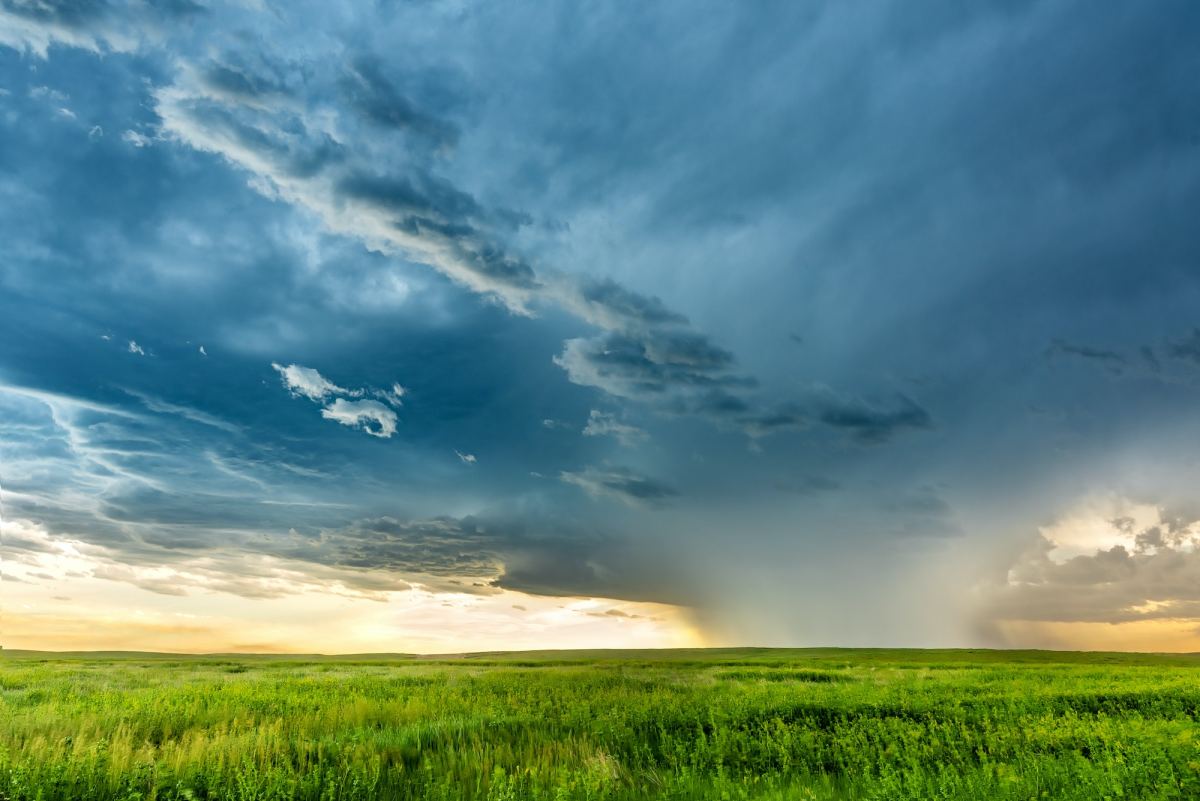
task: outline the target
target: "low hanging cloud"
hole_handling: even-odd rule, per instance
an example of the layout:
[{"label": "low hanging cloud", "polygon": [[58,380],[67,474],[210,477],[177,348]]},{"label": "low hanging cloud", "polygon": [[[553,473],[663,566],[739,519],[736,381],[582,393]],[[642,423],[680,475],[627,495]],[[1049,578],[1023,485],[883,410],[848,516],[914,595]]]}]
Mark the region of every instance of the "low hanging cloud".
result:
[{"label": "low hanging cloud", "polygon": [[679,603],[678,590],[660,564],[639,562],[629,551],[630,541],[573,521],[525,515],[517,519],[503,514],[482,514],[460,517],[407,518],[391,516],[359,520],[346,526],[323,529],[318,537],[290,537],[273,545],[273,552],[282,558],[338,568],[360,570],[366,575],[402,576],[405,581],[435,590],[490,594],[502,589],[545,595],[590,596]]},{"label": "low hanging cloud", "polygon": [[1158,519],[1139,526],[1132,518],[1122,517],[1108,522],[1095,533],[1106,543],[1085,553],[1062,552],[1062,544],[1043,533],[1032,540],[1007,571],[1006,581],[991,590],[985,612],[991,619],[1070,623],[1123,623],[1148,620],[1193,620],[1200,626],[1200,521],[1185,517],[1172,516],[1159,509]]},{"label": "low hanging cloud", "polygon": [[198,522],[165,522],[153,527],[175,530],[158,541],[133,541],[121,536],[106,542],[87,542],[69,533],[51,531],[41,524],[18,518],[3,523],[5,541],[22,581],[54,580],[38,570],[76,578],[104,578],[169,596],[218,591],[249,599],[278,598],[299,593],[321,591],[382,600],[381,593],[404,591],[416,585],[431,591],[488,595],[504,589],[543,595],[594,596],[679,603],[678,587],[665,580],[661,565],[629,566],[636,562],[628,550],[629,541],[573,521],[539,517],[483,514],[463,517],[418,517],[388,516],[360,519],[303,533],[293,530],[270,535],[224,532],[220,549],[198,549],[193,545],[198,530],[210,539],[216,532]]},{"label": "low hanging cloud", "polygon": [[[400,408],[405,391],[399,383],[394,383],[392,387],[384,390],[367,388],[347,389],[332,382],[315,369],[295,364],[283,365],[272,361],[272,367],[280,374],[283,385],[295,397],[301,397],[323,404],[322,417],[362,431],[374,437],[391,438],[397,430],[398,416],[392,407]],[[382,398],[386,403],[363,397],[367,394]]]}]

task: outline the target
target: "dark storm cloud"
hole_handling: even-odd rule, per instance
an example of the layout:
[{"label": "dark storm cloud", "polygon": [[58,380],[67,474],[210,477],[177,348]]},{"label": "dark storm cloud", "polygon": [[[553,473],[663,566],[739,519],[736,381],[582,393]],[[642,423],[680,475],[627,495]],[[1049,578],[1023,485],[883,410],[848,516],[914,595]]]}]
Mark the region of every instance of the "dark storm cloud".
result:
[{"label": "dark storm cloud", "polygon": [[839,397],[830,393],[823,396],[816,402],[816,416],[824,425],[845,431],[864,443],[878,443],[888,441],[896,432],[906,429],[925,429],[932,426],[932,418],[927,411],[910,398],[901,394],[881,403],[873,403],[857,398],[848,399]]},{"label": "dark storm cloud", "polygon": [[539,285],[532,268],[520,259],[489,243],[476,225],[486,214],[473,198],[435,177],[416,173],[416,184],[407,177],[383,176],[352,173],[339,180],[333,190],[344,199],[387,216],[390,224],[396,231],[452,256],[459,267],[469,269],[473,275],[486,281],[488,286],[525,291],[535,290]]},{"label": "dark storm cloud", "polygon": [[[481,217],[484,213],[472,197],[455,189],[447,183],[425,175],[418,176],[419,188],[407,177],[382,176],[357,173],[342,177],[334,187],[335,192],[351,200],[360,202],[392,216],[392,223],[398,227],[440,226],[447,238],[455,235],[470,236],[477,232],[468,223]],[[531,274],[527,267],[525,273]]]},{"label": "dark storm cloud", "polygon": [[504,528],[494,528],[475,518],[458,519],[442,517],[433,519],[404,521],[388,518],[360,521],[349,527],[324,531],[313,543],[298,543],[290,553],[308,560],[339,566],[381,569],[446,578],[466,576],[494,578],[501,571],[502,554],[519,546]]},{"label": "dark storm cloud", "polygon": [[907,429],[927,429],[933,426],[932,416],[927,411],[909,397],[899,394],[881,401],[870,401],[861,398],[843,397],[827,389],[809,393],[804,401],[783,404],[758,415],[745,415],[746,407],[735,404],[721,405],[721,396],[716,396],[717,404],[707,408],[717,414],[725,412],[752,437],[760,437],[781,431],[802,430],[816,423],[846,434],[862,444],[879,444],[889,441],[897,432]]},{"label": "dark storm cloud", "polygon": [[455,144],[459,136],[457,128],[447,121],[427,114],[418,108],[385,76],[383,63],[377,57],[362,55],[353,60],[340,84],[352,105],[369,120],[382,127],[414,132],[429,138],[439,145],[447,146]]},{"label": "dark storm cloud", "polygon": [[804,399],[755,410],[749,391],[758,384],[753,378],[735,373],[733,355],[692,332],[662,331],[646,337],[612,334],[600,338],[568,340],[562,353],[555,359],[574,383],[601,388],[612,395],[652,403],[662,410],[682,414],[699,414],[740,429],[756,439],[783,431],[802,430],[814,422],[845,432],[863,443],[882,443],[904,429],[928,429],[934,424],[930,413],[906,395],[898,395],[880,402],[841,396],[827,389],[809,393]]},{"label": "dark storm cloud", "polygon": [[[626,556],[625,546],[618,538],[550,518],[529,515],[518,519],[501,513],[457,518],[400,519],[389,517],[357,521],[349,526],[325,529],[313,538],[288,537],[273,548],[279,556],[323,565],[375,571],[388,571],[437,589],[474,593],[490,593],[499,588],[553,595],[631,595],[620,563]],[[632,593],[652,600],[656,595],[648,588]]]},{"label": "dark storm cloud", "polygon": [[[609,332],[589,340],[569,340],[557,361],[574,381],[629,399],[652,399],[661,409],[679,414],[697,414],[704,405],[689,397],[697,387],[754,387],[754,379],[737,373],[733,354],[688,326],[686,317],[667,308],[660,299],[630,291],[611,279],[577,278],[545,267],[539,271],[504,244],[498,232],[511,224],[512,214],[504,209],[487,210],[472,196],[431,172],[420,147],[404,141],[384,150],[409,162],[405,174],[377,173],[371,157],[379,146],[361,134],[347,145],[346,131],[329,128],[314,106],[321,101],[319,91],[305,101],[309,108],[299,111],[291,101],[259,110],[234,101],[217,108],[197,105],[186,83],[159,92],[159,110],[166,128],[183,141],[218,154],[272,182],[282,194],[318,212],[334,230],[361,237],[372,246],[396,251],[429,265],[473,289],[497,297],[515,311],[525,314],[533,303],[556,305]],[[428,134],[436,117],[420,113],[380,75],[377,62],[360,57],[353,68],[354,85],[369,94],[352,93],[353,102],[379,123],[381,103],[399,115],[391,121],[405,133]],[[357,153],[330,175],[316,175],[327,162],[324,151]],[[321,142],[319,150],[306,158],[303,150]],[[756,437],[772,432],[770,426],[757,426]],[[747,396],[740,401],[750,407],[762,401]],[[337,135],[340,144],[326,146]]]},{"label": "dark storm cloud", "polygon": [[610,315],[626,324],[649,326],[668,324],[686,324],[688,320],[684,316],[667,308],[659,298],[642,296],[623,287],[610,279],[589,280],[581,286],[580,295],[602,318]]},{"label": "dark storm cloud", "polygon": [[[8,3],[0,5],[0,167],[0,384],[52,393],[5,400],[0,465],[19,514],[139,566],[212,558],[230,591],[270,598],[285,590],[253,556],[287,560],[331,583],[348,570],[365,592],[404,586],[407,572],[529,591],[650,598],[657,586],[647,553],[696,553],[686,602],[730,609],[738,636],[819,637],[803,610],[833,597],[846,602],[829,640],[927,600],[937,621],[957,614],[950,585],[899,574],[936,566],[944,548],[980,554],[1089,492],[1139,479],[1194,486],[1194,367],[1199,235],[1192,216],[1200,201],[1195,4],[1097,6],[1076,0],[988,3],[648,4],[616,10],[603,6],[303,5],[267,12],[229,4],[174,25],[187,4]],[[1123,619],[1121,608],[1191,556],[1162,526],[1134,534],[1127,549],[1044,574],[1004,603],[1055,608],[1079,585],[1096,595],[1088,619]],[[271,364],[311,366],[344,390],[408,387],[402,421],[391,438],[363,436],[363,407],[334,409],[287,397]],[[778,565],[812,565],[812,578],[768,599],[760,576]],[[925,617],[895,618],[887,636],[922,633]],[[511,516],[446,514],[512,502]],[[1121,598],[1104,600],[1100,574],[1111,576]],[[342,396],[344,403],[388,403],[376,395]]]},{"label": "dark storm cloud", "polygon": [[929,412],[907,396],[901,394],[875,401],[853,397],[845,397],[823,388],[807,393],[804,401],[785,403],[758,415],[745,415],[746,408],[733,405],[708,407],[715,412],[724,411],[752,437],[760,437],[781,431],[802,430],[816,423],[845,434],[861,444],[880,444],[888,441],[898,432],[908,429],[927,429],[932,427],[933,420]]},{"label": "dark storm cloud", "polygon": [[[428,171],[432,163],[409,135],[448,142],[456,126],[420,110],[385,77],[380,60],[370,55],[356,56],[336,87],[305,80],[305,96],[294,97],[284,87],[298,67],[264,51],[256,68],[216,61],[199,68],[184,60],[183,78],[157,92],[157,107],[166,133],[199,149],[218,154],[267,182],[278,194],[319,214],[332,230],[360,237],[371,247],[394,251],[430,265],[474,290],[495,296],[515,311],[525,313],[533,301],[561,306],[609,332],[591,340],[571,339],[557,361],[572,381],[632,400],[652,400],[661,410],[677,414],[698,414],[723,408],[708,401],[715,388],[753,388],[755,381],[736,373],[733,354],[687,326],[686,317],[670,310],[657,298],[634,293],[610,279],[578,278],[543,269],[543,277],[502,242],[494,228],[511,217],[505,210],[486,211],[474,197]],[[818,411],[818,419],[851,429],[864,441],[883,441],[898,426],[921,427],[917,418],[868,420],[869,411]],[[342,96],[369,121],[398,129],[401,139],[381,144],[362,131],[336,124],[341,115],[331,115],[327,98]],[[778,412],[751,412],[744,428],[755,437],[805,427],[799,422],[780,426]],[[404,173],[379,173],[376,166],[382,156],[407,162]],[[737,402],[750,410],[762,401],[745,395]]]},{"label": "dark storm cloud", "polygon": [[[485,211],[472,196],[411,161],[426,157],[405,138],[394,143],[377,143],[364,131],[333,126],[320,105],[324,99],[317,91],[297,100],[287,97],[272,99],[260,92],[212,93],[205,82],[186,81],[159,91],[158,108],[166,130],[179,140],[201,150],[215,153],[266,181],[272,190],[320,215],[333,231],[360,237],[372,248],[400,253],[431,266],[474,290],[495,295],[515,310],[522,311],[539,286],[531,267],[506,249],[488,229],[491,225],[511,226],[511,213]],[[360,62],[356,76],[380,91],[379,77]],[[404,173],[380,172],[379,161],[410,161]],[[278,62],[275,69],[296,69]],[[359,105],[369,100],[356,96]]]}]

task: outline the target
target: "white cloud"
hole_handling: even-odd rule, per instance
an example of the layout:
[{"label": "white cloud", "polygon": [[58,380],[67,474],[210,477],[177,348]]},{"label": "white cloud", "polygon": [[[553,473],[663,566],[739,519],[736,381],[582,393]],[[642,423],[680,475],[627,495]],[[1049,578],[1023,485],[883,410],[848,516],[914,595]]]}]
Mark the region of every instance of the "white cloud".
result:
[{"label": "white cloud", "polygon": [[100,138],[104,136],[104,132],[102,126],[98,125],[94,125],[89,129],[88,134],[89,138],[95,139],[96,138]]},{"label": "white cloud", "polygon": [[618,421],[614,415],[596,410],[591,410],[589,420],[582,433],[586,436],[614,436],[626,447],[632,446],[645,439],[647,435],[644,430]]},{"label": "white cloud", "polygon": [[132,130],[127,130],[122,133],[122,140],[138,148],[146,147],[153,142],[152,138]]},{"label": "white cloud", "polygon": [[350,427],[360,429],[373,436],[389,439],[395,433],[398,419],[392,408],[376,400],[363,399],[367,394],[381,399],[395,408],[402,406],[402,397],[408,393],[398,382],[394,382],[390,389],[361,388],[353,389],[342,387],[330,381],[314,369],[295,364],[284,366],[273,361],[272,366],[281,376],[283,384],[294,397],[305,397],[315,402],[323,404],[322,416]]},{"label": "white cloud", "polygon": [[397,408],[403,407],[403,399],[407,394],[407,389],[398,383],[393,383],[391,389],[375,390],[374,394],[383,401]]},{"label": "white cloud", "polygon": [[143,348],[137,344],[135,340],[130,340],[128,344],[128,352],[131,353],[144,356],[145,352]]},{"label": "white cloud", "polygon": [[462,462],[466,464],[475,464],[477,461],[475,454],[463,453],[455,449],[455,452]]},{"label": "white cloud", "polygon": [[389,438],[396,432],[397,416],[393,410],[378,401],[370,400],[348,400],[344,398],[336,398],[332,404],[322,409],[322,416],[353,428],[360,428],[370,435],[382,438]]},{"label": "white cloud", "polygon": [[284,385],[295,397],[303,396],[320,403],[332,395],[346,395],[355,396],[360,395],[362,391],[351,391],[334,384],[320,374],[317,370],[295,364],[284,366],[274,362],[270,365],[280,374]]},{"label": "white cloud", "polygon": [[208,355],[207,351],[203,345],[200,345],[198,350],[201,355],[207,357]]}]

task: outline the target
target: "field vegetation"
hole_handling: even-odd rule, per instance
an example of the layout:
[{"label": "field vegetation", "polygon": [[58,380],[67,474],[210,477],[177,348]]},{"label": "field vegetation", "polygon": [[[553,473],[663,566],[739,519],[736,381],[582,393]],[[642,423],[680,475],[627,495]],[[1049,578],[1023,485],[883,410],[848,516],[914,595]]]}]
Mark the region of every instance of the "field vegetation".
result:
[{"label": "field vegetation", "polygon": [[187,799],[352,801],[358,799],[546,799],[1200,799],[1200,661],[1199,657],[1032,652],[736,649],[698,651],[481,654],[437,658],[372,655],[338,658],[7,653],[0,660],[0,799]]}]

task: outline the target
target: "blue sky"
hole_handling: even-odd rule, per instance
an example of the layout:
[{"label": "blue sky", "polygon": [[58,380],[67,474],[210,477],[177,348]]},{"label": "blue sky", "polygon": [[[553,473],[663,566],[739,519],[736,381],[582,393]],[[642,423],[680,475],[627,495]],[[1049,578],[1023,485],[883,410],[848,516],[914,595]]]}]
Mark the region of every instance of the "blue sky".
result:
[{"label": "blue sky", "polygon": [[1098,7],[1080,1],[695,4],[104,2],[1,1],[0,18],[0,477],[3,481],[10,647],[158,647],[175,650],[426,650],[578,644],[1032,645],[1200,650],[1200,508],[1195,501],[1200,367],[1200,94],[1200,9],[1185,1]]}]

